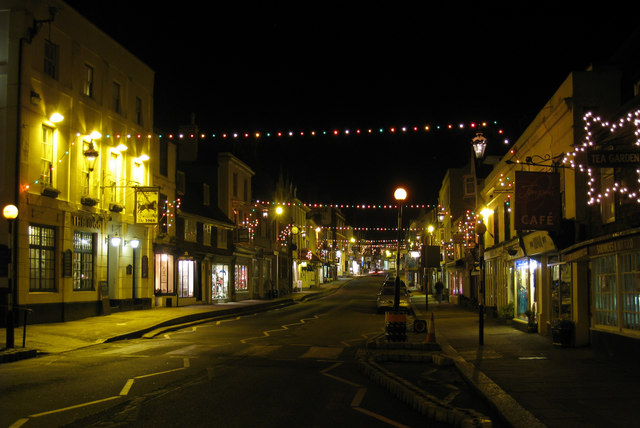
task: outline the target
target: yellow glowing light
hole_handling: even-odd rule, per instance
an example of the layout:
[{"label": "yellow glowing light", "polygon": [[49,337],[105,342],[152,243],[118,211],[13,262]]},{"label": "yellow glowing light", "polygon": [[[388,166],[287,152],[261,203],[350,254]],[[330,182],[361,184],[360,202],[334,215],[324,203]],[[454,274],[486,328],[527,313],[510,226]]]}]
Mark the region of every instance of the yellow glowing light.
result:
[{"label": "yellow glowing light", "polygon": [[102,135],[101,133],[97,131],[94,131],[90,133],[89,136],[91,139],[98,139],[102,137]]},{"label": "yellow glowing light", "polygon": [[125,144],[121,143],[115,148],[115,149],[119,151],[126,151],[128,148]]},{"label": "yellow glowing light", "polygon": [[64,116],[61,114],[57,112],[56,112],[52,114],[49,119],[52,123],[58,123],[64,120]]},{"label": "yellow glowing light", "polygon": [[280,206],[278,206],[275,211],[277,213],[275,214],[281,215],[283,212],[283,208]]},{"label": "yellow glowing light", "polygon": [[12,220],[18,217],[18,209],[15,205],[9,204],[10,205],[6,205],[3,209],[3,216],[7,219]]},{"label": "yellow glowing light", "polygon": [[405,189],[401,188],[397,188],[394,193],[394,196],[396,200],[405,200],[407,196],[407,193]]}]

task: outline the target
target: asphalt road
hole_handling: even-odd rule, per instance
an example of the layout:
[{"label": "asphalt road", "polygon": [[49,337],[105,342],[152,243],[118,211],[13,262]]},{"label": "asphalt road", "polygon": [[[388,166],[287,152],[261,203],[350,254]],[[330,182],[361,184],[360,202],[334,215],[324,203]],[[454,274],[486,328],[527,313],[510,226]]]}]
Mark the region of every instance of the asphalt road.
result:
[{"label": "asphalt road", "polygon": [[425,426],[425,417],[369,379],[358,369],[354,359],[357,348],[366,340],[384,332],[384,315],[376,314],[375,295],[382,281],[381,277],[365,277],[351,281],[331,296],[253,315],[203,323],[180,330],[166,332],[151,339],[138,339],[97,345],[71,352],[29,360],[2,369],[2,399],[0,403],[1,426],[48,427],[58,426],[79,427],[151,427],[164,426],[285,427],[302,425],[306,427],[363,426]]}]

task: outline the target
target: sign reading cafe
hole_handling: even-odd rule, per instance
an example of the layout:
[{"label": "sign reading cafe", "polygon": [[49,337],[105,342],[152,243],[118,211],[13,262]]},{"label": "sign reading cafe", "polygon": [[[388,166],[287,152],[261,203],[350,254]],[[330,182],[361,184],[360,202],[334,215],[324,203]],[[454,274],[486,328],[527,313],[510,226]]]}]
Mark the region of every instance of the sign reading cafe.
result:
[{"label": "sign reading cafe", "polygon": [[135,222],[138,224],[157,224],[158,220],[158,201],[159,193],[158,188],[152,187],[136,187],[135,192]]},{"label": "sign reading cafe", "polygon": [[562,214],[561,209],[560,177],[558,173],[517,171],[515,176],[516,180],[515,187],[515,230],[556,230],[559,226]]}]

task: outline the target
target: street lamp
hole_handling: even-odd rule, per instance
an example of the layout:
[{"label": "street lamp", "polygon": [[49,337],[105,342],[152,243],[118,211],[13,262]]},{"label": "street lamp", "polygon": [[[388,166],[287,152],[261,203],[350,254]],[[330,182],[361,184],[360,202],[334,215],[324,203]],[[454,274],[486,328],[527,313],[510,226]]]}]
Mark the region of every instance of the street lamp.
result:
[{"label": "street lamp", "polygon": [[400,260],[400,244],[402,224],[402,202],[407,198],[407,193],[405,189],[401,188],[397,188],[394,193],[394,197],[398,203],[398,220],[397,243],[396,270],[395,290],[394,297],[394,305],[393,309],[396,314],[399,310],[400,284],[400,274],[399,270]]},{"label": "street lamp", "polygon": [[14,255],[13,222],[18,216],[18,208],[14,205],[10,204],[3,207],[3,215],[8,223],[8,237],[9,239],[8,246],[10,254],[9,256],[8,283],[7,305],[6,334],[6,348],[14,348],[14,316],[13,311],[14,307],[13,303],[16,292],[14,270]]},{"label": "street lamp", "polygon": [[[480,274],[480,283],[478,299],[479,323],[479,345],[484,345],[484,306],[485,280],[484,257],[484,234],[487,230],[485,221],[477,222],[476,231],[479,240],[478,244],[479,246],[478,250]],[[487,144],[487,140],[482,133],[477,133],[471,142],[476,161],[483,158]],[[478,206],[478,185],[477,168],[474,168],[475,187],[476,199],[476,209]]]}]

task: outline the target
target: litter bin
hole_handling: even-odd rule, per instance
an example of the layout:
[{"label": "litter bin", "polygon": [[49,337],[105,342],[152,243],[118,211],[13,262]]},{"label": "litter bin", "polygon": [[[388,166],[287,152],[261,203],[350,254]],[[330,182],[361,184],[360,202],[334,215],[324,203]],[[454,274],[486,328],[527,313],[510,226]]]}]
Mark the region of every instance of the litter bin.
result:
[{"label": "litter bin", "polygon": [[575,326],[573,322],[569,320],[561,320],[552,324],[552,337],[553,345],[557,347],[572,347],[574,343],[574,334]]}]

